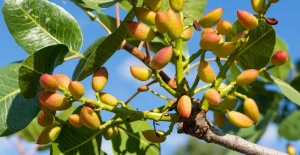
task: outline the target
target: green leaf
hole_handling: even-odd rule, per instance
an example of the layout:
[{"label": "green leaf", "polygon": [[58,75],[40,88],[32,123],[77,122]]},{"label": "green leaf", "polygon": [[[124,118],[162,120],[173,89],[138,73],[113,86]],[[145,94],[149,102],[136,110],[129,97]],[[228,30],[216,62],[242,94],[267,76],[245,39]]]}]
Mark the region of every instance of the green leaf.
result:
[{"label": "green leaf", "polygon": [[99,11],[99,10],[107,8],[113,5],[119,1],[120,0],[82,0],[89,8]]},{"label": "green leaf", "polygon": [[280,136],[281,136],[287,139],[288,140],[299,140],[300,138],[300,122],[299,124],[300,116],[300,110],[297,110],[293,112],[280,123],[278,131]]},{"label": "green leaf", "polygon": [[227,42],[231,42],[232,38],[237,34],[240,32],[244,31],[247,29],[243,27],[238,20],[236,21],[232,24],[232,29],[230,33],[225,36],[225,41]]},{"label": "green leaf", "polygon": [[88,6],[81,0],[69,0],[74,3],[75,3],[75,4],[87,9],[93,9],[88,7],[90,6]]},{"label": "green leaf", "polygon": [[37,117],[33,119],[29,125],[25,128],[18,132],[18,135],[23,139],[28,140],[26,141],[36,142],[41,132],[43,131],[44,127],[43,127],[38,124]]},{"label": "green leaf", "polygon": [[[61,131],[59,135],[55,141],[52,144],[51,153],[57,155],[57,153],[61,154],[70,155],[80,154],[85,155],[99,155],[101,151],[100,148],[102,139],[102,135],[100,130],[93,130],[88,128],[84,126],[77,128],[74,127],[68,123],[65,123],[62,127]],[[82,107],[83,106],[79,106],[73,113],[79,114]]]},{"label": "green leaf", "polygon": [[102,13],[97,13],[98,17],[103,24],[112,32],[113,32],[117,29],[116,18],[113,17]]},{"label": "green leaf", "polygon": [[53,45],[44,48],[28,56],[24,61],[19,71],[19,86],[21,90],[22,95],[26,98],[31,98],[35,96],[38,90],[39,86],[39,79],[42,74],[47,73],[51,74],[56,66],[62,63],[63,61],[64,56],[66,55],[69,50],[66,45]]},{"label": "green leaf", "polygon": [[24,128],[35,118],[38,113],[40,109],[38,104],[38,100],[36,96],[31,99],[24,99],[20,93],[18,82],[18,72],[21,65],[20,63],[12,63],[0,69],[0,88],[1,86],[0,93],[0,136],[6,136],[16,132]]},{"label": "green leaf", "polygon": [[101,37],[99,38],[92,44],[87,48],[83,54],[83,56],[78,63],[73,74],[72,79],[75,80],[76,80],[82,71],[82,70],[88,59],[88,58],[91,54],[91,53],[95,52],[98,46],[100,46],[100,44],[104,41],[106,37]]},{"label": "green leaf", "polygon": [[[120,2],[119,2],[122,9],[128,12],[132,9],[132,5],[130,1],[128,0],[120,0]],[[134,1],[136,5],[137,6],[141,6],[143,4],[143,0],[134,0]]]},{"label": "green leaf", "polygon": [[82,43],[82,34],[79,26],[76,20],[66,11],[62,8],[53,3],[46,0],[5,0],[2,10],[4,17],[6,23],[10,32],[16,41],[26,52],[30,54],[50,45],[63,44],[67,45],[70,51],[68,55],[76,53],[80,50]]},{"label": "green leaf", "polygon": [[112,139],[112,142],[114,154],[139,155],[141,154],[146,155],[155,155],[160,154],[160,144],[158,143],[152,143],[145,139],[141,132],[142,131],[152,129],[148,122],[144,121],[134,121],[136,122],[132,122],[129,124],[123,124],[119,126],[118,125],[119,133],[116,137]]},{"label": "green leaf", "polygon": [[249,31],[249,40],[243,45],[241,47],[238,52],[239,57],[237,59],[238,62],[244,70],[252,68],[253,69],[260,69],[266,66],[269,62],[270,58],[272,55],[275,43],[276,38],[276,34],[274,28],[270,25],[264,22],[260,22],[257,28],[253,30]]},{"label": "green leaf", "polygon": [[229,83],[235,81],[236,81],[237,76],[241,73],[237,65],[235,64],[233,64],[230,68],[230,74],[226,76],[227,83]]},{"label": "green leaf", "polygon": [[300,75],[299,75],[293,79],[290,84],[291,86],[299,92],[300,92]]},{"label": "green leaf", "polygon": [[259,26],[256,29],[249,31],[249,38],[247,42],[243,45],[241,47],[239,50],[238,56],[239,56],[237,60],[243,69],[251,69],[249,68],[259,69],[266,66],[268,63],[271,56],[272,55],[275,43],[276,36],[274,28],[270,25],[264,22],[260,22]]},{"label": "green leaf", "polygon": [[[294,68],[294,66],[290,56],[289,57],[288,61],[284,64],[285,65],[275,67],[270,70],[273,75],[278,78],[282,80],[285,80],[288,76],[291,68]],[[288,50],[288,46],[286,44],[281,38],[277,37],[276,38],[276,42],[273,52],[273,54],[279,50],[283,50],[287,52],[288,53],[289,53]]]},{"label": "green leaf", "polygon": [[[78,74],[77,80],[80,81],[82,80],[93,73],[97,68],[102,66],[120,47],[127,33],[126,24],[126,22],[122,22],[122,23],[115,32],[110,35],[98,46],[96,50],[92,52],[88,59],[79,75]],[[131,20],[134,16],[134,11],[130,11],[127,15],[124,20],[124,21]]]},{"label": "green leaf", "polygon": [[300,105],[300,93],[296,90],[289,84],[271,75],[270,75],[266,72],[264,72],[264,76],[270,81],[276,84],[284,95],[293,102],[299,105]]},{"label": "green leaf", "polygon": [[[206,7],[207,1],[208,0],[185,0],[184,2],[184,6],[182,11],[183,15],[190,15],[195,18],[197,19],[201,17]],[[190,24],[194,21],[193,20],[192,18],[188,18],[183,22],[186,23]]]}]

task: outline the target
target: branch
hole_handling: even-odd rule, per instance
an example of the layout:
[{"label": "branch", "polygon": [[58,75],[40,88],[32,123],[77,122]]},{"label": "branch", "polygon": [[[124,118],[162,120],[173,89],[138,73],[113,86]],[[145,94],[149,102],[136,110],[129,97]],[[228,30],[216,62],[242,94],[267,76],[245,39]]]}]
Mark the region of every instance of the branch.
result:
[{"label": "branch", "polygon": [[260,154],[267,155],[288,155],[284,153],[262,146],[249,142],[238,136],[227,134],[225,133],[221,130],[213,126],[210,122],[206,117],[206,112],[202,110],[201,112],[197,107],[197,105],[195,105],[192,112],[191,116],[188,118],[180,118],[179,121],[180,122],[177,127],[178,131],[178,133],[184,133],[205,141],[209,143],[215,143],[230,149],[233,150],[237,151],[244,154],[251,155],[256,155]]}]

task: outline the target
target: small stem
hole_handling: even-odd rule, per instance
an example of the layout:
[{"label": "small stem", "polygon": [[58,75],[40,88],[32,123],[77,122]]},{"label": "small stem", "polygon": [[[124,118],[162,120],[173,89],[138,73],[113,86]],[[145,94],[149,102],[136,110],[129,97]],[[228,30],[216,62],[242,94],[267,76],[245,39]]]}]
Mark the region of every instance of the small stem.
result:
[{"label": "small stem", "polygon": [[145,41],[141,41],[138,47],[136,47],[140,50],[141,50],[145,43]]},{"label": "small stem", "polygon": [[169,100],[168,103],[160,107],[152,109],[153,110],[149,110],[152,112],[159,113],[164,113],[173,106],[173,104],[178,100],[176,99],[172,99],[174,100]]},{"label": "small stem", "polygon": [[163,80],[159,74],[157,70],[153,70],[153,72],[156,78],[160,84],[161,88],[162,87],[167,91],[173,96],[175,97],[179,97],[179,96],[178,92],[177,92],[167,85]]},{"label": "small stem", "polygon": [[172,100],[168,98],[160,94],[159,94],[151,89],[151,88],[148,87],[148,90],[153,94],[165,100],[169,100],[167,101]]},{"label": "small stem", "polygon": [[115,6],[116,10],[116,26],[119,27],[120,25],[120,15],[119,6],[119,2],[117,2]]},{"label": "small stem", "polygon": [[119,115],[114,115],[116,116],[112,116],[114,117],[112,118],[106,122],[104,124],[100,125],[99,129],[102,130],[104,129],[108,126],[112,124],[115,120],[119,118]]},{"label": "small stem", "polygon": [[85,59],[87,59],[81,54],[77,53],[73,55],[65,58],[64,59],[65,62],[70,60],[78,58]]},{"label": "small stem", "polygon": [[189,93],[188,93],[190,97],[194,95],[194,92],[196,88],[197,87],[200,80],[200,79],[198,75],[196,75],[195,79],[191,88],[189,91]]},{"label": "small stem", "polygon": [[216,57],[216,60],[215,60],[220,70],[222,67],[222,63],[221,65],[220,57]]},{"label": "small stem", "polygon": [[[184,71],[184,75],[186,73],[191,69],[199,65],[200,62],[197,62],[193,64],[188,66]],[[212,61],[216,61],[216,58],[208,58],[210,59],[206,59],[204,60],[208,62]],[[227,59],[225,58],[220,58],[220,61],[227,61]]]},{"label": "small stem", "polygon": [[[129,103],[134,97],[140,93],[138,90],[137,92],[136,92],[130,97],[128,97],[130,98],[125,101],[125,105]],[[157,82],[155,79],[146,84],[146,86],[149,86]]]},{"label": "small stem", "polygon": [[191,55],[188,59],[183,62],[183,66],[186,66],[195,60],[201,55],[203,50],[201,49],[198,50],[198,51]]},{"label": "small stem", "polygon": [[234,92],[235,96],[236,96],[242,99],[246,100],[248,97],[247,96],[237,92]]},{"label": "small stem", "polygon": [[175,122],[172,121],[169,126],[169,127],[168,131],[163,134],[163,136],[165,136],[170,135],[173,130],[174,125],[178,122],[174,121]]},{"label": "small stem", "polygon": [[205,85],[196,89],[193,94],[194,95],[198,93],[203,90],[208,88],[211,87],[212,84],[207,84],[209,85]]},{"label": "small stem", "polygon": [[185,91],[183,90],[184,82],[183,80],[184,76],[183,70],[182,53],[182,39],[180,38],[176,40],[176,45],[174,50],[176,55],[175,54],[176,60],[177,60],[175,65],[176,67],[176,80],[177,88],[179,93],[184,93]]},{"label": "small stem", "polygon": [[150,51],[149,44],[148,42],[145,42],[146,58],[146,62],[147,64],[150,63],[151,59]]},{"label": "small stem", "polygon": [[210,104],[209,109],[217,112],[223,113],[227,112],[223,109],[221,109],[213,105],[211,105]]}]

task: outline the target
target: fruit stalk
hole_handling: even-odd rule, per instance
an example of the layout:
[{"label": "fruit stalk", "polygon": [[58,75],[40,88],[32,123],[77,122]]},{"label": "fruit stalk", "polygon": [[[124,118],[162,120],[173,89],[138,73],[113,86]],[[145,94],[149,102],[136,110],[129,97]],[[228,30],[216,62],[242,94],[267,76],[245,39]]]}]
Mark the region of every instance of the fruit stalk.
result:
[{"label": "fruit stalk", "polygon": [[177,88],[180,93],[184,92],[187,90],[183,90],[182,84],[183,86],[183,80],[184,76],[183,69],[182,52],[182,44],[183,42],[181,38],[177,38],[179,39],[176,39],[176,45],[174,51],[175,55],[176,54],[175,58],[176,56],[176,83],[178,87]]}]

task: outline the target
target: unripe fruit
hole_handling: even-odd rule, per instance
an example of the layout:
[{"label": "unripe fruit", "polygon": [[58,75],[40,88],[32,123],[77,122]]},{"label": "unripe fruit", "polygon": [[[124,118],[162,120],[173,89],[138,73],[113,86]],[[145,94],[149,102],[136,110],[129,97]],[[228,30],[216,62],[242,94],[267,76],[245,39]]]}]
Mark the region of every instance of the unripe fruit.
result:
[{"label": "unripe fruit", "polygon": [[170,7],[176,12],[178,12],[182,11],[184,4],[184,0],[169,0]]},{"label": "unripe fruit", "polygon": [[103,102],[105,104],[112,106],[116,106],[118,103],[118,99],[111,95],[107,93],[101,93],[99,94],[101,102]]},{"label": "unripe fruit", "polygon": [[169,18],[169,26],[170,24],[169,29],[169,31],[167,32],[170,39],[174,40],[180,37],[183,30],[183,24],[180,18],[176,12],[175,12],[170,8],[168,8],[166,12]]},{"label": "unripe fruit", "polygon": [[165,135],[164,137],[163,135],[163,131],[157,130],[144,130],[146,131],[142,131],[143,136],[149,141],[155,143],[160,143],[165,141],[166,139]]},{"label": "unripe fruit", "polygon": [[47,91],[51,92],[55,92],[59,87],[59,83],[58,82],[52,75],[48,74],[44,74],[40,77],[39,81],[40,85]]},{"label": "unripe fruit", "polygon": [[116,135],[117,137],[118,132],[119,132],[117,127],[116,126],[110,127],[112,126],[105,128],[103,132],[103,135],[106,140],[110,140],[114,138]]},{"label": "unripe fruit", "polygon": [[214,123],[219,127],[222,127],[226,122],[226,117],[225,113],[215,112],[213,114],[214,119]]},{"label": "unripe fruit", "polygon": [[135,38],[142,41],[149,41],[153,40],[155,36],[155,32],[149,27],[140,22],[128,21],[126,23],[126,27],[130,35]]},{"label": "unripe fruit", "polygon": [[220,20],[217,25],[216,27],[216,31],[217,30],[219,34],[226,35],[230,33],[232,29],[232,25],[229,21],[225,20]]},{"label": "unripe fruit", "polygon": [[104,67],[100,67],[102,68],[97,69],[95,73],[93,74],[92,81],[92,87],[95,92],[99,92],[102,91],[106,84],[108,80],[108,72],[106,68]]},{"label": "unripe fruit", "polygon": [[252,83],[254,81],[255,81],[259,74],[259,71],[255,69],[247,69],[240,73],[236,79],[236,84],[241,86],[242,85],[246,85]]},{"label": "unripe fruit", "polygon": [[38,119],[38,124],[43,127],[47,127],[52,126],[55,122],[55,118],[53,114],[47,112],[43,112],[39,114]]},{"label": "unripe fruit", "polygon": [[262,10],[265,4],[265,0],[251,0],[251,4],[253,9],[256,13],[260,13]]},{"label": "unripe fruit", "polygon": [[210,65],[204,60],[201,60],[199,65],[198,68],[198,75],[201,80],[206,83],[211,83],[215,80],[216,76],[214,71]]},{"label": "unripe fruit", "polygon": [[205,34],[209,32],[217,33],[217,31],[215,29],[211,28],[204,28],[201,33],[201,37]]},{"label": "unripe fruit", "polygon": [[97,129],[100,125],[100,121],[98,115],[90,108],[85,106],[83,107],[82,108],[80,112],[80,119],[83,125],[91,129]]},{"label": "unripe fruit", "polygon": [[54,110],[52,110],[43,105],[39,100],[38,102],[40,107],[43,112],[51,113],[51,114],[55,115],[56,113],[56,111]]},{"label": "unripe fruit", "polygon": [[155,12],[142,7],[136,7],[135,10],[136,15],[138,19],[139,20],[145,23],[150,25],[154,25],[155,23],[155,17],[156,13]]},{"label": "unripe fruit", "polygon": [[69,84],[68,88],[71,94],[75,100],[78,100],[84,95],[85,91],[84,87],[80,82],[76,81],[71,81]]},{"label": "unripe fruit", "polygon": [[177,106],[177,110],[180,115],[185,118],[189,118],[189,117],[191,113],[192,107],[191,98],[189,96],[185,95],[183,95],[178,101]]},{"label": "unripe fruit", "polygon": [[232,42],[225,42],[220,44],[218,44],[213,50],[212,48],[212,53],[218,57],[226,57],[233,53],[235,51],[236,43]]},{"label": "unripe fruit", "polygon": [[232,111],[236,106],[238,101],[236,97],[233,95],[229,95],[225,97],[223,101],[222,100],[218,106],[218,108],[225,109],[230,110],[228,111]]},{"label": "unripe fruit", "polygon": [[143,86],[139,86],[137,90],[140,92],[144,92],[149,90],[148,86],[144,85]]},{"label": "unripe fruit", "polygon": [[205,93],[204,91],[204,98],[210,103],[214,105],[218,105],[221,101],[221,97],[218,91],[212,88],[208,89]]},{"label": "unripe fruit", "polygon": [[152,59],[150,63],[150,66],[155,69],[158,70],[159,70],[165,67],[170,61],[172,57],[173,52],[173,48],[170,44],[170,46],[167,46],[159,50]]},{"label": "unripe fruit", "polygon": [[267,0],[272,3],[276,3],[280,0]]},{"label": "unripe fruit", "polygon": [[185,29],[182,33],[181,37],[183,41],[188,41],[192,36],[192,29],[190,28],[186,28],[188,29]]},{"label": "unripe fruit", "polygon": [[255,101],[251,98],[247,98],[244,102],[243,104],[243,108],[246,115],[254,121],[255,124],[258,121],[259,117],[259,110]]},{"label": "unripe fruit", "polygon": [[38,96],[39,100],[41,103],[42,104],[49,109],[57,111],[58,110],[65,110],[69,108],[72,104],[72,102],[67,101],[67,97],[61,94],[53,92],[38,92]]},{"label": "unripe fruit", "polygon": [[137,79],[137,80],[144,81],[145,81],[151,78],[152,77],[152,73],[151,70],[148,69],[144,67],[140,66],[130,66],[130,71],[133,77]]},{"label": "unripe fruit", "polygon": [[53,125],[53,126],[45,128],[41,133],[39,136],[37,141],[36,144],[46,144],[51,142],[55,140],[58,136],[61,130],[61,127],[57,125]]},{"label": "unripe fruit", "polygon": [[273,64],[276,66],[280,66],[284,64],[285,64],[288,59],[288,54],[284,51],[280,50],[276,52],[275,52],[271,58],[272,65]]},{"label": "unripe fruit", "polygon": [[296,150],[292,145],[288,144],[287,143],[286,150],[289,155],[296,155]]},{"label": "unripe fruit", "polygon": [[222,7],[215,9],[209,12],[200,18],[198,22],[199,23],[201,27],[206,28],[212,27],[213,26],[217,24],[220,20],[222,16]]},{"label": "unripe fruit", "polygon": [[68,119],[69,123],[73,126],[77,128],[81,127],[82,125],[83,127],[83,123],[82,123],[79,115],[77,114],[71,114]]},{"label": "unripe fruit", "polygon": [[212,32],[208,32],[206,33],[201,37],[200,42],[200,47],[204,50],[211,50],[215,48],[219,43],[221,38],[220,37],[218,34]]},{"label": "unripe fruit", "polygon": [[71,80],[70,79],[67,75],[63,74],[53,74],[52,76],[57,80],[60,87],[64,89],[67,89],[69,84]]},{"label": "unripe fruit", "polygon": [[169,26],[170,21],[168,15],[167,16],[166,12],[164,12],[160,11],[156,13],[155,20],[155,24],[158,32],[163,33],[167,32],[168,30],[169,32],[169,28],[170,24]]},{"label": "unripe fruit", "polygon": [[251,30],[255,29],[258,25],[258,21],[256,17],[252,14],[246,11],[242,10],[238,10],[237,13],[238,19],[242,26],[246,28],[247,29]]},{"label": "unripe fruit", "polygon": [[228,120],[234,125],[240,128],[247,128],[253,125],[254,122],[247,116],[242,113],[235,111],[227,111],[228,116]]},{"label": "unripe fruit", "polygon": [[144,4],[151,10],[156,12],[160,10],[162,6],[162,4],[161,0],[143,0]]}]

